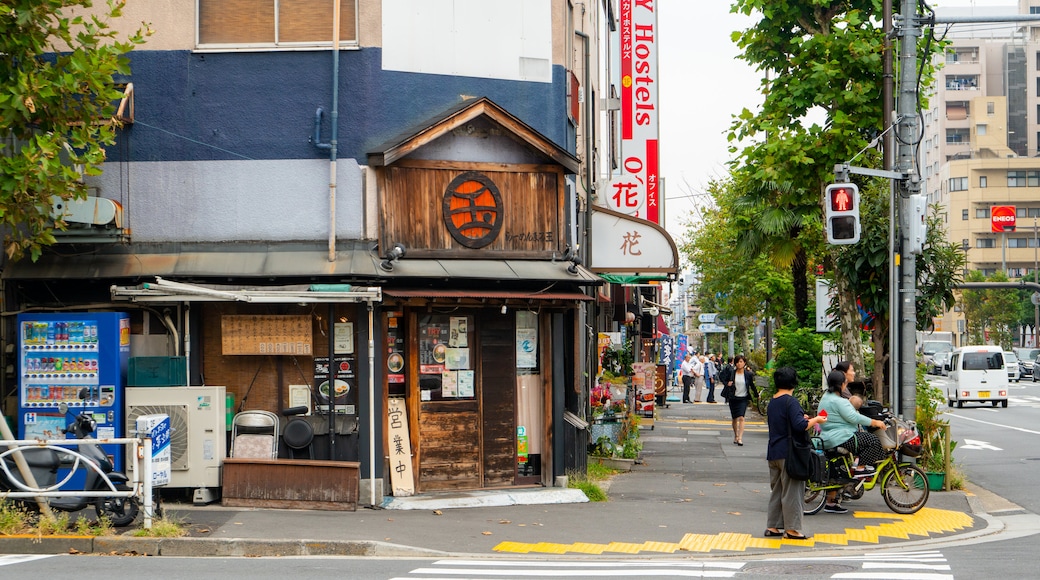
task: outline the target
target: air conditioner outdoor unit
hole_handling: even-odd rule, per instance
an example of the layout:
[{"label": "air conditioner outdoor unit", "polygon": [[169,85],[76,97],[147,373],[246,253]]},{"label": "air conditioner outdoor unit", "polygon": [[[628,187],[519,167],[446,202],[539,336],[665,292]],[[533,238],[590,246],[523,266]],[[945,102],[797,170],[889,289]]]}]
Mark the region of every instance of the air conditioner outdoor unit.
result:
[{"label": "air conditioner outdoor unit", "polygon": [[171,436],[171,481],[167,488],[195,488],[193,499],[195,504],[209,503],[217,499],[217,489],[221,484],[221,467],[226,454],[225,386],[201,386],[197,387],[126,387],[125,398],[128,429],[133,429],[139,416],[154,414],[164,414],[170,416]]}]

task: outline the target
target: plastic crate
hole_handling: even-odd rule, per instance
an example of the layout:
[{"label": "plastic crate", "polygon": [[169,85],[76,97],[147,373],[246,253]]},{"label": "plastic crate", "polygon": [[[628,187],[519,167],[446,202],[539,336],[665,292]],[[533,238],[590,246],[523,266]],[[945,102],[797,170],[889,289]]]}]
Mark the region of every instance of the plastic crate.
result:
[{"label": "plastic crate", "polygon": [[128,368],[127,386],[134,387],[187,386],[186,365],[186,357],[179,356],[175,357],[130,357]]}]

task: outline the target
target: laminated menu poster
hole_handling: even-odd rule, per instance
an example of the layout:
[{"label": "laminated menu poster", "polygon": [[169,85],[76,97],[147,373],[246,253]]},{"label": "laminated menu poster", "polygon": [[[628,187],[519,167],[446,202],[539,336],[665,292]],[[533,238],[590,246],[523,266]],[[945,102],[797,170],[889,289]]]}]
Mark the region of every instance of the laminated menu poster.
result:
[{"label": "laminated menu poster", "polygon": [[451,317],[450,322],[449,339],[448,346],[455,348],[463,348],[468,346],[468,317]]},{"label": "laminated menu poster", "polygon": [[475,396],[474,383],[475,372],[472,370],[460,370],[458,373],[458,396],[464,398],[471,398]]},{"label": "laminated menu poster", "polygon": [[447,398],[458,397],[458,376],[457,371],[445,371],[442,373],[441,392],[442,397]]}]

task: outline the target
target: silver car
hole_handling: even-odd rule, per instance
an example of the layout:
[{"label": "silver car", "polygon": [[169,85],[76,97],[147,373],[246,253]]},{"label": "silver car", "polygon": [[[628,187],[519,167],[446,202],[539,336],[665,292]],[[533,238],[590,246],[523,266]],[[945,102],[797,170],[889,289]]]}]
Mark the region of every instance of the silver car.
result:
[{"label": "silver car", "polygon": [[1009,381],[1020,382],[1021,377],[1019,360],[1017,356],[1014,352],[1005,352],[1003,353],[1008,375]]},{"label": "silver car", "polygon": [[[1021,347],[1019,348],[1014,348],[1013,352],[1018,356],[1021,376],[1033,376],[1033,371],[1034,361],[1040,353],[1040,348],[1029,348]],[[1034,382],[1038,379],[1033,378]]]},{"label": "silver car", "polygon": [[939,352],[933,355],[931,363],[926,371],[932,374],[946,376],[949,372],[948,367],[952,352]]}]

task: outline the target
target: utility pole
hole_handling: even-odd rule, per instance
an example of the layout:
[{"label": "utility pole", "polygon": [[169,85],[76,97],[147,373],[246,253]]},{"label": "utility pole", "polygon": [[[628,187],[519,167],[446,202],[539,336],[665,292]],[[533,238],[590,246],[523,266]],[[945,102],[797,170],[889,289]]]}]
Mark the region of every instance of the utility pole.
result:
[{"label": "utility pole", "polygon": [[895,183],[898,202],[899,238],[899,252],[896,263],[900,276],[898,299],[900,306],[898,311],[900,331],[898,369],[899,398],[895,412],[912,420],[916,415],[916,302],[916,257],[911,251],[911,212],[910,195],[920,192],[920,176],[916,171],[915,144],[920,139],[918,109],[919,98],[917,82],[918,59],[917,42],[923,32],[917,16],[917,0],[902,0],[898,21],[900,48],[899,91],[896,104],[897,120],[897,151],[894,170],[906,176]]}]

